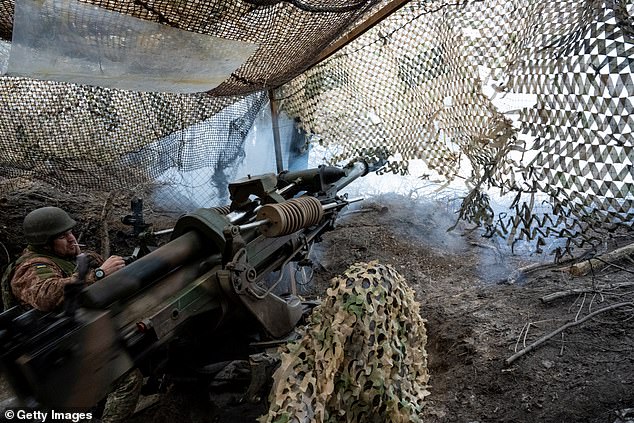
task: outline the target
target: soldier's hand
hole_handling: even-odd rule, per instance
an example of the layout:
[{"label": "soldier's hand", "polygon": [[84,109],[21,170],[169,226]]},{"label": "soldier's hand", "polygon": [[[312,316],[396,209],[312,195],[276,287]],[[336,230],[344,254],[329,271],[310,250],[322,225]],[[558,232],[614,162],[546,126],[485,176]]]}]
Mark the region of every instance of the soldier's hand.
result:
[{"label": "soldier's hand", "polygon": [[121,268],[125,267],[125,263],[124,259],[120,256],[111,256],[104,261],[104,263],[99,267],[104,271],[106,276],[110,275]]}]

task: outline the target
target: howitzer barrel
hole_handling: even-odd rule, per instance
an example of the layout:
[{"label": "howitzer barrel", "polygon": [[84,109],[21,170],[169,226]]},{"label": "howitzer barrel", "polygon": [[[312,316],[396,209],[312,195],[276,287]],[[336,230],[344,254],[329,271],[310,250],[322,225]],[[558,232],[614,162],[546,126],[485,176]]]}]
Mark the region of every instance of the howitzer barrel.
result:
[{"label": "howitzer barrel", "polygon": [[[11,372],[18,396],[50,406],[91,406],[102,398],[115,380],[133,366],[144,366],[153,375],[179,368],[184,362],[193,369],[220,355],[215,330],[234,331],[241,343],[263,337],[279,339],[288,335],[308,309],[296,295],[276,294],[287,265],[293,262],[307,262],[312,243],[320,240],[322,234],[334,228],[335,219],[344,206],[361,199],[349,199],[337,192],[373,169],[373,165],[359,158],[343,168],[321,166],[315,169],[245,177],[229,185],[232,202],[228,207],[197,209],[179,218],[173,230],[154,233],[172,232],[170,242],[137,259],[122,269],[83,289],[77,298],[77,310],[73,306],[63,315],[49,314],[39,315],[33,310],[23,315],[30,318],[24,321],[11,310],[0,316],[0,364]],[[270,285],[271,276],[279,271],[277,281]],[[171,345],[172,336],[178,340]]]},{"label": "howitzer barrel", "polygon": [[362,160],[356,160],[348,165],[345,169],[346,171],[346,175],[338,180],[333,184],[337,192],[341,190],[360,177],[365,176],[370,171],[368,163]]},{"label": "howitzer barrel", "polygon": [[91,308],[104,308],[118,300],[125,299],[164,276],[176,268],[202,255],[206,250],[206,238],[196,231],[189,231],[113,274],[85,288],[80,299],[81,305]]},{"label": "howitzer barrel", "polygon": [[[354,198],[345,200],[345,204],[351,204],[362,201],[365,199],[362,197],[356,197]],[[323,210],[326,211],[341,206],[337,203],[328,203],[330,204],[323,205]]]},{"label": "howitzer barrel", "polygon": [[319,168],[288,172],[284,172],[278,175],[278,179],[283,182],[297,184],[307,191],[319,192],[323,186],[331,184],[335,182],[346,175],[345,171],[341,168],[330,166],[320,166]]}]

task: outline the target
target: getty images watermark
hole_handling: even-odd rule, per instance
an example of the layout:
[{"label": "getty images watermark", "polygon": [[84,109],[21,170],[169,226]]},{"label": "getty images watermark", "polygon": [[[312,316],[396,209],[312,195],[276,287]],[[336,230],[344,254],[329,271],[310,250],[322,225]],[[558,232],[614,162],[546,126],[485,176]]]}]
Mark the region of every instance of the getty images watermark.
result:
[{"label": "getty images watermark", "polygon": [[82,411],[60,410],[40,410],[28,408],[8,408],[4,410],[4,421],[7,422],[11,421],[22,422],[70,422],[77,423],[91,420],[94,415],[90,412]]}]

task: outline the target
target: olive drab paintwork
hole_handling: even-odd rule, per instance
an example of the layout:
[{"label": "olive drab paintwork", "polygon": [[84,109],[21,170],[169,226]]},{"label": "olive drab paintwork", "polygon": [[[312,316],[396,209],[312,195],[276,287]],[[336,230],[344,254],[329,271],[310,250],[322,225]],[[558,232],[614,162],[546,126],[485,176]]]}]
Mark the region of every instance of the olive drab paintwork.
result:
[{"label": "olive drab paintwork", "polygon": [[49,206],[31,211],[25,218],[23,224],[24,235],[29,245],[40,246],[46,244],[50,239],[71,229],[76,225],[76,221],[71,218],[65,211],[57,207]]},{"label": "olive drab paintwork", "polygon": [[[33,308],[42,312],[60,311],[64,302],[65,286],[79,281],[76,259],[67,259],[55,256],[48,250],[40,247],[52,238],[71,229],[76,223],[66,212],[56,207],[44,207],[29,213],[24,221],[24,232],[29,245],[15,262],[10,264],[3,276],[2,285],[3,304],[6,310],[16,305],[20,305],[25,309]],[[133,368],[113,383],[113,389],[107,396],[101,421],[103,423],[120,423],[130,416],[136,407],[143,379],[142,373],[138,369]],[[101,256],[93,252],[86,252],[88,271],[83,277],[82,283],[91,284],[97,280],[94,272],[104,261]]]},{"label": "olive drab paintwork", "polygon": [[[114,383],[122,383],[120,393],[137,386],[132,368],[140,367],[146,377],[184,372],[192,377],[204,376],[209,365],[226,359],[222,353],[237,353],[246,342],[250,349],[267,348],[270,342],[279,343],[291,336],[297,325],[315,304],[301,300],[291,288],[279,293],[275,290],[289,264],[310,265],[309,254],[313,243],[320,241],[323,234],[333,229],[337,214],[350,203],[357,201],[339,193],[349,183],[375,169],[359,158],[336,173],[322,167],[298,172],[286,172],[275,181],[268,175],[251,177],[228,187],[233,200],[228,208],[198,209],[178,219],[169,242],[138,258],[120,270],[85,287],[76,298],[77,308],[60,320],[57,316],[33,314],[34,309],[21,315],[9,311],[0,316],[0,358],[21,398],[33,399],[48,407],[95,405],[108,394]],[[277,223],[257,216],[257,210],[264,204],[277,205],[276,212],[285,219]],[[265,225],[279,225],[276,231],[261,230]],[[51,356],[58,357],[56,367],[48,364]],[[263,340],[260,348],[253,340]],[[21,342],[32,338],[36,342]],[[47,336],[38,336],[44,330]]]}]

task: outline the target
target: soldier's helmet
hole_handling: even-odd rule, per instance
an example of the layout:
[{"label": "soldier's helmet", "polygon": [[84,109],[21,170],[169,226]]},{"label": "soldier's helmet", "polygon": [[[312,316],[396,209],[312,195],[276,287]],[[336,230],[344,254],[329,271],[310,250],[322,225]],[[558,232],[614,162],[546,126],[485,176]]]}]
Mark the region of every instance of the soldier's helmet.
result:
[{"label": "soldier's helmet", "polygon": [[67,231],[76,225],[76,221],[71,218],[65,211],[57,207],[47,206],[31,211],[25,218],[23,224],[24,234],[27,242],[32,245],[44,245],[51,239]]}]

